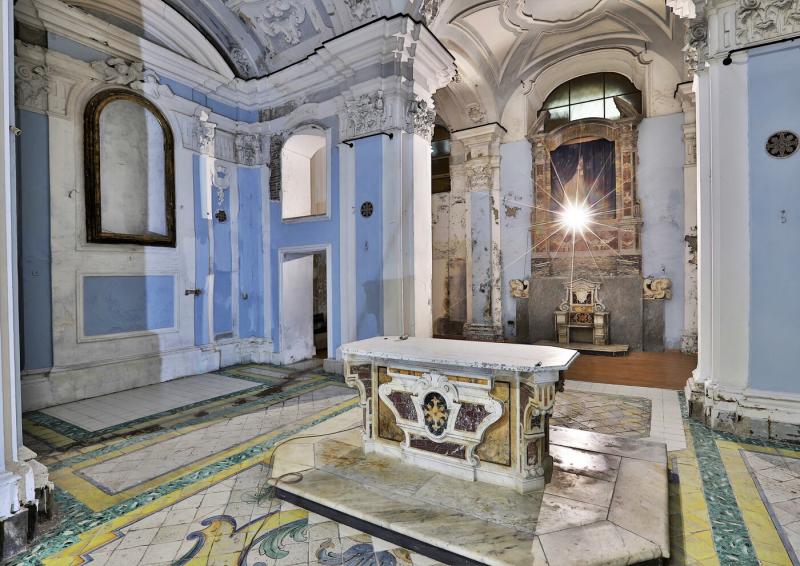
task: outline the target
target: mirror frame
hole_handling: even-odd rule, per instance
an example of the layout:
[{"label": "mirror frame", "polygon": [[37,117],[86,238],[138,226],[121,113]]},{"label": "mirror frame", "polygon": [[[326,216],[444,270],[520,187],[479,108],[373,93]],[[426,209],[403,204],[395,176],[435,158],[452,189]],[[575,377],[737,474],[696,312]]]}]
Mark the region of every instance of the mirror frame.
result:
[{"label": "mirror frame", "polygon": [[[86,229],[87,241],[91,243],[130,244],[153,246],[176,247],[174,156],[174,143],[172,131],[164,115],[153,103],[143,96],[130,90],[122,89],[106,89],[94,95],[87,104],[84,113],[84,186],[86,210]],[[101,114],[108,104],[119,100],[129,101],[144,107],[155,116],[162,128],[164,140],[165,207],[167,235],[144,234],[130,234],[102,231],[101,202],[100,121]]]}]

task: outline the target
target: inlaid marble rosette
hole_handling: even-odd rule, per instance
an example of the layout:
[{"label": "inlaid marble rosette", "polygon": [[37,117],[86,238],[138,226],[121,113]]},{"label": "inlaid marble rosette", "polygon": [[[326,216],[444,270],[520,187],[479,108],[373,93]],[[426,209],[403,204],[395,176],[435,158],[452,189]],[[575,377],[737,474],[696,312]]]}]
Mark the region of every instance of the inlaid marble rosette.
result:
[{"label": "inlaid marble rosette", "polygon": [[552,473],[548,428],[560,372],[568,368],[578,355],[575,351],[555,347],[417,338],[379,337],[343,345],[345,381],[360,392],[364,426],[364,450],[398,457],[408,463],[470,481],[481,481],[513,488],[522,493],[543,488]]}]

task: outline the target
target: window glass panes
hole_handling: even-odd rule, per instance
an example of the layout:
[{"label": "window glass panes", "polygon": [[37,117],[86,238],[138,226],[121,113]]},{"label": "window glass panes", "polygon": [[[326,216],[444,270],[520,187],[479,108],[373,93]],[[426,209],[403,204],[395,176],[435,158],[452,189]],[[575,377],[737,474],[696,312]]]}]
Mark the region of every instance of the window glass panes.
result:
[{"label": "window glass panes", "polygon": [[571,105],[592,100],[602,99],[604,97],[603,80],[603,74],[589,74],[569,81],[570,95],[570,103]]},{"label": "window glass panes", "polygon": [[578,120],[578,119],[595,117],[602,118],[604,117],[604,99],[591,101],[577,104],[570,105],[570,121]]},{"label": "window glass panes", "polygon": [[545,125],[545,130],[550,131],[571,121],[587,118],[603,118],[611,120],[619,119],[621,115],[614,102],[614,97],[618,96],[631,104],[638,112],[642,111],[641,93],[637,90],[630,80],[623,76],[615,73],[594,73],[573,79],[555,89],[547,98],[541,108],[549,111],[550,115]]}]

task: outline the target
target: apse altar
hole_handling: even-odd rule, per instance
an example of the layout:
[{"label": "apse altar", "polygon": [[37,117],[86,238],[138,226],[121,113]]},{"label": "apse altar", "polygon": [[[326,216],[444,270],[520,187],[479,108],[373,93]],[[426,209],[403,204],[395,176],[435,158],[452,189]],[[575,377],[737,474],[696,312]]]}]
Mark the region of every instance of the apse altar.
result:
[{"label": "apse altar", "polygon": [[343,345],[346,383],[360,391],[364,428],[363,443],[365,452],[374,452],[397,457],[410,464],[466,480],[486,482],[512,488],[521,493],[543,488],[552,473],[552,458],[549,453],[549,423],[561,371],[567,369],[578,356],[576,351],[553,347],[405,337],[378,337]]}]

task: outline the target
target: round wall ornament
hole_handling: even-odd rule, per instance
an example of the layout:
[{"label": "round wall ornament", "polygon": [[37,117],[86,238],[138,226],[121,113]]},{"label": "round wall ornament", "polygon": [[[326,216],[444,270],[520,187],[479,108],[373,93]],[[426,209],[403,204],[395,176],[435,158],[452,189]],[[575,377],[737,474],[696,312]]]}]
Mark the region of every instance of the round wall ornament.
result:
[{"label": "round wall ornament", "polygon": [[771,135],[767,141],[765,148],[768,154],[777,158],[785,158],[790,156],[795,153],[800,143],[798,135],[790,131],[780,131]]},{"label": "round wall ornament", "polygon": [[360,211],[362,217],[367,218],[371,217],[373,213],[374,209],[373,203],[369,201],[365,201],[361,206]]}]

